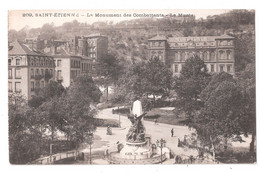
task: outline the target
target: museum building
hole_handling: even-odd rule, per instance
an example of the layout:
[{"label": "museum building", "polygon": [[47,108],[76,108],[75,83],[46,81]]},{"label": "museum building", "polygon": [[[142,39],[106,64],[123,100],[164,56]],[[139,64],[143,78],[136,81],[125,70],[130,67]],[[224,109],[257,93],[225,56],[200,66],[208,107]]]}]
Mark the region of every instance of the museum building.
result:
[{"label": "museum building", "polygon": [[159,57],[159,59],[169,66],[174,75],[179,75],[186,60],[192,56],[196,55],[202,59],[205,63],[207,67],[209,73],[216,73],[224,71],[231,74],[234,74],[234,37],[226,35],[218,36],[212,36],[190,37],[168,37],[157,35],[156,36],[148,40],[149,44],[149,58],[155,57]]}]

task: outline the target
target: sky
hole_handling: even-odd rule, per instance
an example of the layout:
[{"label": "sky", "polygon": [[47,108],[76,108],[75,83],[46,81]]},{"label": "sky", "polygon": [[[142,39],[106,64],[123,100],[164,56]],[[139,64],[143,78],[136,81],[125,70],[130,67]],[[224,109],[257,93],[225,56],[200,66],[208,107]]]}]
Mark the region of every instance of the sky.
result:
[{"label": "sky", "polygon": [[[8,28],[9,30],[13,29],[18,31],[26,26],[29,26],[29,28],[37,28],[41,26],[46,23],[52,23],[56,26],[60,26],[66,22],[70,22],[76,19],[78,21],[82,23],[86,23],[91,24],[98,21],[113,21],[113,24],[124,20],[128,20],[132,19],[139,18],[138,16],[134,16],[134,14],[144,14],[142,13],[149,14],[167,14],[171,13],[176,15],[181,13],[184,14],[194,14],[196,17],[196,19],[205,18],[210,15],[215,15],[223,13],[230,11],[226,9],[224,10],[216,9],[212,10],[200,9],[202,10],[197,9],[183,10],[185,9],[176,10],[170,9],[172,10],[139,10],[95,10],[90,10],[25,10],[12,10],[8,12]],[[53,15],[56,13],[61,14],[65,13],[74,14],[76,17],[60,17],[46,16],[46,13],[50,13]],[[120,14],[122,17],[96,17],[95,15],[96,13],[105,14]]]}]

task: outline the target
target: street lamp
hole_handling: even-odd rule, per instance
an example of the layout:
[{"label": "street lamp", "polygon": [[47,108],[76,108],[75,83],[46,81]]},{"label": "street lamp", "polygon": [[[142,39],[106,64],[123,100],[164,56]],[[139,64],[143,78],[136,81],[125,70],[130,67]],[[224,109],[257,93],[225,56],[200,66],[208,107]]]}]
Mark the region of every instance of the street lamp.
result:
[{"label": "street lamp", "polygon": [[91,163],[91,146],[93,143],[93,133],[89,133],[87,136],[87,143],[89,144],[90,148],[90,156],[89,161],[90,159],[90,165]]},{"label": "street lamp", "polygon": [[121,127],[120,114],[119,115],[119,127]]},{"label": "street lamp", "polygon": [[161,139],[156,141],[157,147],[159,147],[161,150],[161,165],[162,163],[162,149],[164,146],[166,142],[165,140],[161,138]]},{"label": "street lamp", "polygon": [[51,143],[50,146],[50,163],[52,160],[53,147],[54,144]]}]

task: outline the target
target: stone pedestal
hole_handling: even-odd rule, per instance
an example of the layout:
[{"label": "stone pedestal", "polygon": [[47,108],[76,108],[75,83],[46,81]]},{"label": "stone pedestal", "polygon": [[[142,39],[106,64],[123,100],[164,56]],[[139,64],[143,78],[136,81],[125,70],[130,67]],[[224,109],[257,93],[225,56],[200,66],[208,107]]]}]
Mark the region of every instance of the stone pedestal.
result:
[{"label": "stone pedestal", "polygon": [[145,142],[139,143],[131,143],[127,142],[123,149],[120,152],[120,157],[126,159],[134,159],[132,160],[141,159],[147,159],[151,157],[152,152],[150,147],[148,146],[146,140]]}]

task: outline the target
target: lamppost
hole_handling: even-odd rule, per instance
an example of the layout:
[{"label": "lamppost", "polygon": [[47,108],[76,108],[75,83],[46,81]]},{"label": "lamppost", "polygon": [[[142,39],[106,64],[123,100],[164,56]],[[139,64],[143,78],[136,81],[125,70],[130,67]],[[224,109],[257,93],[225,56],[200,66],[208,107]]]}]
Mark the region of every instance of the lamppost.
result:
[{"label": "lamppost", "polygon": [[54,143],[53,145],[51,142],[50,147],[50,162],[52,162],[52,158],[53,148]]},{"label": "lamppost", "polygon": [[161,139],[156,141],[157,147],[159,147],[161,150],[161,165],[162,163],[162,148],[165,146],[163,145],[167,142],[165,140],[161,138]]},{"label": "lamppost", "polygon": [[119,127],[121,127],[120,114],[119,115]]},{"label": "lamppost", "polygon": [[89,133],[87,136],[87,143],[89,144],[90,148],[90,156],[89,161],[90,159],[90,165],[91,163],[91,146],[93,143],[93,133]]}]

